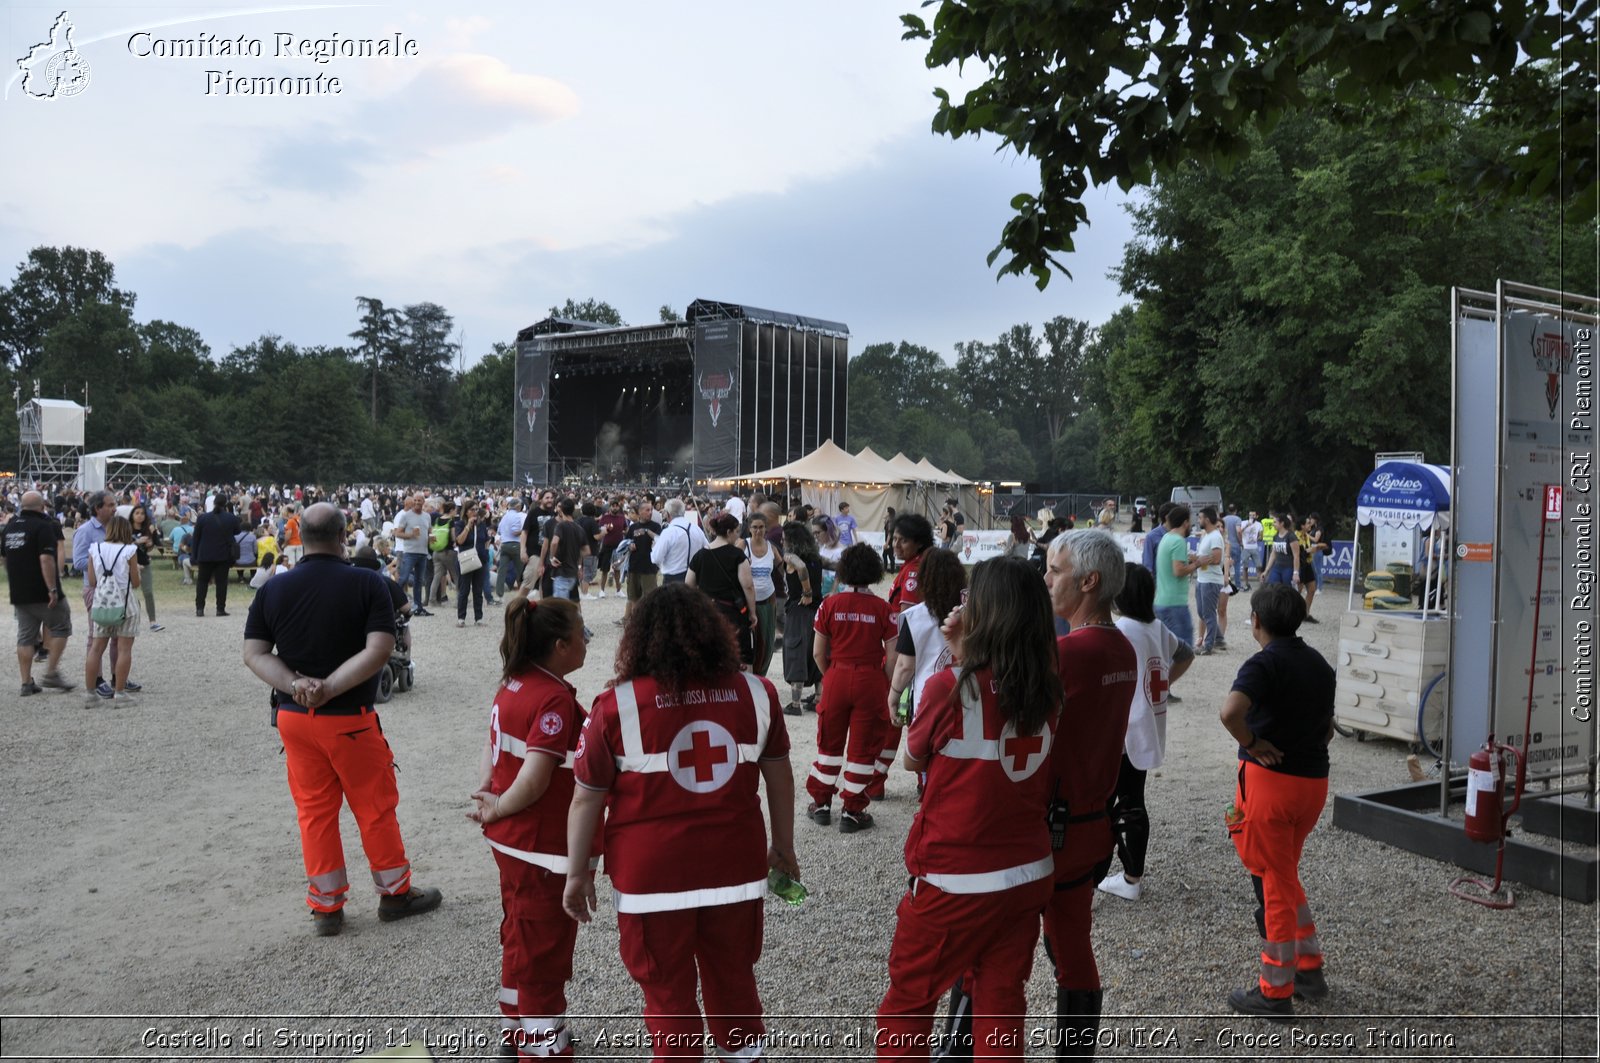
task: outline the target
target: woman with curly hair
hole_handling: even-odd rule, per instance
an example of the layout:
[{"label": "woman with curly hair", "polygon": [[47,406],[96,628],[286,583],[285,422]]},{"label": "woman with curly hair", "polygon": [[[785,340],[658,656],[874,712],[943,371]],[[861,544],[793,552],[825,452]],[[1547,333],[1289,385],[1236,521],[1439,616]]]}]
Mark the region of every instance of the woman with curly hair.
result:
[{"label": "woman with curly hair", "polygon": [[1052,893],[1054,866],[1046,812],[1050,800],[1051,758],[1062,702],[1049,595],[1030,564],[1016,558],[996,558],[975,568],[968,605],[954,609],[949,625],[957,665],[932,677],[908,735],[904,766],[927,775],[926,793],[906,840],[905,857],[912,884],[900,902],[889,960],[890,985],[877,1012],[879,1059],[927,1059],[932,1018],[942,989],[963,972],[976,972],[972,1004],[974,1058],[996,1058],[995,1046],[1021,1045],[1026,983],[1040,931],[1041,915]]},{"label": "woman with curly hair", "polygon": [[[612,881],[623,962],[644,993],[644,1019],[657,1059],[677,1055],[701,1038],[700,993],[719,1058],[755,1058],[765,1029],[754,969],[761,953],[764,897],[769,867],[800,878],[793,847],[793,789],[788,737],[774,686],[764,678],[742,671],[730,627],[708,621],[714,606],[701,590],[675,582],[658,588],[637,602],[622,635],[613,685],[596,700],[575,756],[575,791],[568,819],[568,874],[562,904],[572,918],[587,923],[597,903],[593,875],[588,866],[594,829],[605,813],[605,866]],[[758,789],[765,784],[770,842],[762,821]]]},{"label": "woman with curly hair", "polygon": [[[567,875],[566,820],[574,786],[570,754],[578,746],[585,715],[566,676],[584,666],[587,640],[577,604],[565,599],[533,600],[520,594],[507,600],[501,644],[502,680],[494,698],[473,806],[466,816],[481,825],[500,872],[503,916],[501,925],[502,971],[499,997],[504,1047],[561,1054],[568,1044],[565,985],[570,979],[578,925],[564,914],[562,897]],[[591,868],[597,863],[598,844],[588,860]]]},{"label": "woman with curly hair", "polygon": [[876,756],[881,748],[885,722],[881,708],[887,686],[884,667],[885,647],[896,633],[887,602],[869,589],[882,578],[882,566],[873,547],[858,543],[841,553],[838,572],[840,590],[825,599],[816,616],[813,640],[815,662],[826,678],[817,712],[817,757],[806,783],[811,802],[806,813],[813,822],[826,827],[831,821],[831,802],[836,789],[842,793],[839,832],[853,833],[873,826],[866,787],[872,780]]},{"label": "woman with curly hair", "polygon": [[[783,678],[790,684],[791,698],[783,710],[787,715],[802,715],[802,694],[804,686],[820,684],[822,675],[813,658],[812,635],[822,583],[822,563],[816,542],[805,522],[791,521],[783,525],[784,556],[783,561],[786,572],[786,591],[783,636]],[[814,705],[817,697],[814,693],[807,701]]]}]

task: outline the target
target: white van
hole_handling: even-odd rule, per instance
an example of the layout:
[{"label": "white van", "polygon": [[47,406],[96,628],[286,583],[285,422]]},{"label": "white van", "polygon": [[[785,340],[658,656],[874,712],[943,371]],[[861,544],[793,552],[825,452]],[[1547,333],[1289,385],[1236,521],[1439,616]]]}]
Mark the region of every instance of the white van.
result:
[{"label": "white van", "polygon": [[1215,485],[1181,485],[1173,487],[1170,502],[1185,504],[1190,508],[1191,514],[1197,518],[1198,510],[1208,505],[1215,507],[1220,517],[1224,513],[1223,498],[1220,487]]}]

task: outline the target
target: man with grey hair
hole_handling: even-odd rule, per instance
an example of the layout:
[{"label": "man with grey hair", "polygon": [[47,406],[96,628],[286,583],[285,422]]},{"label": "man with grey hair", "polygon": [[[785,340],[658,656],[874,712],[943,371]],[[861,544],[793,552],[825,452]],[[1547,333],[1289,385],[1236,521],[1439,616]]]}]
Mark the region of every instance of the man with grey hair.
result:
[{"label": "man with grey hair", "polygon": [[1055,891],[1044,915],[1044,930],[1055,967],[1057,1027],[1064,1045],[1093,1046],[1101,1012],[1102,990],[1091,942],[1091,907],[1096,884],[1105,877],[1115,845],[1107,808],[1118,780],[1130,708],[1138,683],[1136,651],[1113,623],[1110,607],[1124,584],[1125,562],[1122,549],[1110,534],[1097,528],[1065,532],[1051,543],[1045,576],[1055,614],[1071,623],[1071,633],[1058,639],[1058,667],[1065,694],[1057,741],[1052,747],[1053,794],[1050,823],[1062,840],[1055,852]]},{"label": "man with grey hair", "polygon": [[685,504],[681,498],[671,498],[664,503],[664,512],[668,519],[668,524],[656,539],[651,551],[651,560],[660,569],[662,583],[684,582],[693,556],[708,543],[702,531],[685,514]]}]

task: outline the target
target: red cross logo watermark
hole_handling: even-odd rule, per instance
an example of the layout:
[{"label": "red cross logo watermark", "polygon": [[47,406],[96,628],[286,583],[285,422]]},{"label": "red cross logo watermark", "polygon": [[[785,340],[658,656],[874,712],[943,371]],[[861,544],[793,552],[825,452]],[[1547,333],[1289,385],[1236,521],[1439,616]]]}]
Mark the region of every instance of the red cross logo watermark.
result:
[{"label": "red cross logo watermark", "polygon": [[738,747],[731,733],[715,722],[700,720],[685,725],[674,738],[667,751],[668,771],[678,784],[692,793],[708,793],[723,787],[733,775],[738,763]]},{"label": "red cross logo watermark", "polygon": [[999,740],[999,761],[1003,771],[1012,781],[1020,781],[1031,777],[1049,757],[1050,745],[1050,733],[1047,726],[1035,735],[1021,736],[1016,733],[1014,723],[1008,722],[1001,732]]}]

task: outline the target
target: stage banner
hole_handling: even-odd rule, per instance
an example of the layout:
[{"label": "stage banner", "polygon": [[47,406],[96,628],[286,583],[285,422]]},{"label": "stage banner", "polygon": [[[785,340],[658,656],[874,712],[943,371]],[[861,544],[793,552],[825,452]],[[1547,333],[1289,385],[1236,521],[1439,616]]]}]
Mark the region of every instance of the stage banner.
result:
[{"label": "stage banner", "polygon": [[517,399],[514,410],[513,455],[513,480],[521,487],[542,487],[552,482],[549,460],[550,417],[552,406],[550,402],[550,357],[540,337],[517,343],[514,379]]},{"label": "stage banner", "polygon": [[697,323],[696,329],[692,399],[694,403],[693,438],[693,479],[700,480],[739,476],[740,409],[740,386],[742,331],[738,321],[714,320]]},{"label": "stage banner", "polygon": [[1498,551],[1499,617],[1493,731],[1502,742],[1521,747],[1530,691],[1533,705],[1528,745],[1529,773],[1584,771],[1589,747],[1587,713],[1569,713],[1581,697],[1592,698],[1595,567],[1591,483],[1594,439],[1592,330],[1548,315],[1515,310],[1503,317],[1504,476],[1500,501]]}]

